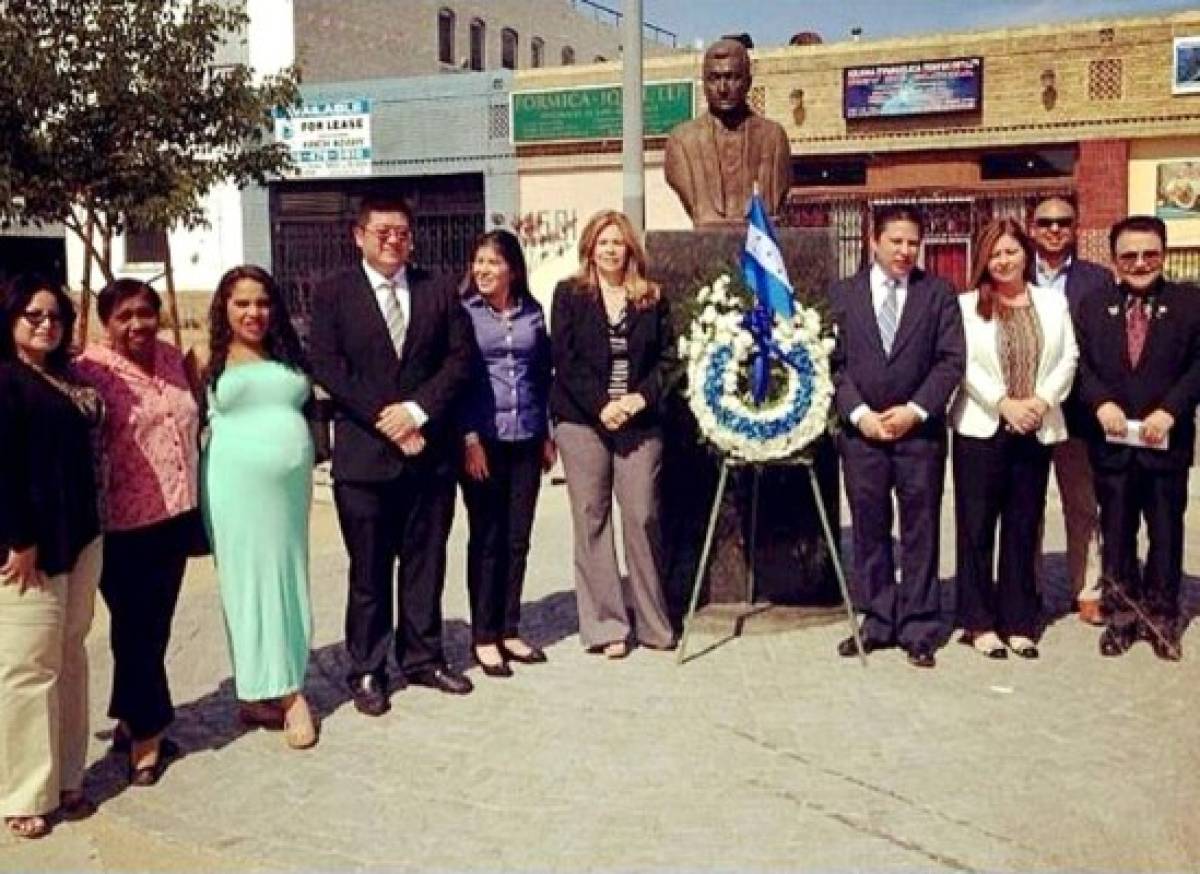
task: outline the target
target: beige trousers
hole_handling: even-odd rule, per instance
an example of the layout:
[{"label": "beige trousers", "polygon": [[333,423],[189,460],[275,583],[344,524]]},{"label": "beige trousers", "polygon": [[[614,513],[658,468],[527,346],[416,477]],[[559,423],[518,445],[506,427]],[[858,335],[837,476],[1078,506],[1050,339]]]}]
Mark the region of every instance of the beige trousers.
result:
[{"label": "beige trousers", "polygon": [[78,790],[82,783],[88,739],[88,665],[85,640],[91,625],[102,560],[101,537],[83,549],[71,571],[46,579],[44,586],[19,593],[16,584],[0,584],[0,816],[42,815],[57,809],[62,791]]},{"label": "beige trousers", "polygon": [[1053,447],[1053,462],[1054,472],[1063,510],[1067,545],[1068,574],[1074,596],[1079,600],[1100,600],[1099,535],[1099,513],[1092,471],[1086,442],[1078,438],[1071,438]]}]

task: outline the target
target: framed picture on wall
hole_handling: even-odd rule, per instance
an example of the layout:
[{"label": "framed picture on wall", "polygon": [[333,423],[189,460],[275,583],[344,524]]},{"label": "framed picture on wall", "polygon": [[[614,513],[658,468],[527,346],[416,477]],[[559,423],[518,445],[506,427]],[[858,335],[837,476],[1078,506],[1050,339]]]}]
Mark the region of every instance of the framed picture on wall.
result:
[{"label": "framed picture on wall", "polygon": [[1172,89],[1174,94],[1200,94],[1200,36],[1176,37],[1173,44],[1173,72]]},{"label": "framed picture on wall", "polygon": [[1156,215],[1163,219],[1200,219],[1200,161],[1172,161],[1158,163],[1157,174]]}]

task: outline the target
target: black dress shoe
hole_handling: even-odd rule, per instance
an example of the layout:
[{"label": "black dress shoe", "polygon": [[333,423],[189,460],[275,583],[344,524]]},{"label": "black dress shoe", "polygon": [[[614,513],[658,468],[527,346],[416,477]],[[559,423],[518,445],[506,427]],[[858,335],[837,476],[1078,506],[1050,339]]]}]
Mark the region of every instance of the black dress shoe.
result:
[{"label": "black dress shoe", "polygon": [[376,717],[384,715],[391,708],[386,692],[386,685],[378,678],[368,674],[360,677],[353,681],[350,686],[354,706],[357,711],[367,716]]},{"label": "black dress shoe", "polygon": [[128,781],[131,786],[144,787],[154,786],[160,779],[170,762],[180,756],[181,752],[180,748],[169,738],[164,737],[159,745],[158,755],[154,763],[150,765],[136,768],[131,761],[128,767]]},{"label": "black dress shoe", "polygon": [[924,668],[932,668],[936,666],[936,661],[934,650],[927,646],[919,645],[914,647],[907,652],[907,659],[909,663],[915,667]]},{"label": "black dress shoe", "polygon": [[1040,654],[1036,645],[1029,644],[1012,648],[1013,653],[1020,658],[1032,660],[1039,658]]},{"label": "black dress shoe", "polygon": [[1106,627],[1099,640],[1099,651],[1102,656],[1109,657],[1115,657],[1124,654],[1132,644],[1130,636],[1113,626]]},{"label": "black dress shoe", "polygon": [[[837,651],[840,656],[849,658],[859,655],[859,648],[858,643],[853,636],[849,636],[841,641],[837,647]],[[884,648],[881,643],[868,637],[862,637],[862,653],[868,654],[876,650]]]},{"label": "black dress shoe", "polygon": [[407,679],[410,684],[426,686],[448,694],[463,695],[470,693],[473,689],[473,685],[469,679],[462,675],[452,671],[445,665],[436,665],[416,670],[407,674]]},{"label": "black dress shoe", "polygon": [[1171,635],[1152,636],[1149,642],[1154,653],[1160,659],[1170,661],[1180,661],[1182,657],[1182,649],[1180,639]]},{"label": "black dress shoe", "polygon": [[543,650],[526,642],[529,652],[525,654],[520,654],[509,649],[502,641],[499,645],[500,652],[507,660],[523,664],[531,664],[544,663],[548,661],[547,657]]}]

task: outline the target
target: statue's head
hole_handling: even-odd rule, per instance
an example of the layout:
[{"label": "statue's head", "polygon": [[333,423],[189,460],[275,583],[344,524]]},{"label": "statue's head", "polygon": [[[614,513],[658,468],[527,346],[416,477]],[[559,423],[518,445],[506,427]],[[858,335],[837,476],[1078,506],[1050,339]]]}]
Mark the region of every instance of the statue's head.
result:
[{"label": "statue's head", "polygon": [[741,42],[731,39],[721,39],[711,45],[705,53],[702,70],[703,87],[709,111],[719,118],[735,118],[747,113],[747,97],[752,81],[750,57],[746,48]]}]

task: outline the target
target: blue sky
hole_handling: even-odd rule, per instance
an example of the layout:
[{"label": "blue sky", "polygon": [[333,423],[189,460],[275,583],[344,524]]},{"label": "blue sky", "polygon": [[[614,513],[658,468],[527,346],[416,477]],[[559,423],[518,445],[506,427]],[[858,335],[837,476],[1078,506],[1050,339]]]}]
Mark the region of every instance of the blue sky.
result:
[{"label": "blue sky", "polygon": [[[644,0],[644,19],[678,34],[680,46],[690,45],[696,38],[708,42],[726,32],[749,32],[759,47],[783,45],[798,31],[811,30],[820,33],[826,42],[845,40],[853,26],[862,27],[864,39],[925,33],[993,28],[1092,18],[1106,18],[1200,9],[1197,0]],[[612,8],[623,8],[623,0],[600,0]]]}]

